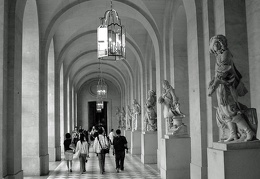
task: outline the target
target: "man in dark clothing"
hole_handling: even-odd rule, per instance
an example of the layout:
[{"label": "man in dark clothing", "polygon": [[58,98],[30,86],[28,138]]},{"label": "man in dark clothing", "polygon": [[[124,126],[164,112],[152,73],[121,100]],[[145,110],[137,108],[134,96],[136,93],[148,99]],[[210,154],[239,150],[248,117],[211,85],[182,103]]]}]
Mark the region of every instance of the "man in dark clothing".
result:
[{"label": "man in dark clothing", "polygon": [[119,171],[119,169],[124,170],[124,165],[125,151],[126,148],[128,154],[127,140],[126,140],[125,136],[121,136],[121,131],[122,130],[118,129],[116,131],[116,136],[114,138],[113,143],[114,147],[113,152],[113,156],[115,153],[116,169],[118,173]]}]

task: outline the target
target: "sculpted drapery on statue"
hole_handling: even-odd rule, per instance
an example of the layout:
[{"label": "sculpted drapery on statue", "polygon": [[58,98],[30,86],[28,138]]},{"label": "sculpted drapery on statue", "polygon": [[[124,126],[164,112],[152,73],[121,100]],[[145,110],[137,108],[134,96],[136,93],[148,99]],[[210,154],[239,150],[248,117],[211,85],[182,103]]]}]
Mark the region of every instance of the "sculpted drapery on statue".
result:
[{"label": "sculpted drapery on statue", "polygon": [[121,108],[117,107],[116,112],[116,114],[118,122],[118,128],[120,129],[122,127],[121,114],[120,109]]},{"label": "sculpted drapery on statue", "polygon": [[124,129],[126,128],[125,124],[126,122],[125,121],[126,113],[124,108],[123,106],[120,114],[121,114],[121,128]]},{"label": "sculpted drapery on statue", "polygon": [[132,118],[132,128],[133,132],[135,130],[140,130],[141,128],[141,121],[140,117],[141,113],[141,108],[137,101],[136,100],[135,98],[133,101],[133,111],[132,115],[133,113]]},{"label": "sculpted drapery on statue", "polygon": [[126,123],[126,128],[127,130],[131,130],[132,128],[132,117],[133,113],[132,115],[132,110],[130,106],[128,104],[127,108]]},{"label": "sculpted drapery on statue", "polygon": [[146,112],[144,118],[144,131],[156,131],[157,129],[157,115],[155,109],[154,110],[156,103],[156,95],[155,91],[151,90],[149,90],[148,93],[148,97],[146,101],[145,108],[146,106]]},{"label": "sculpted drapery on statue", "polygon": [[187,134],[187,127],[182,121],[182,119],[186,116],[180,111],[179,107],[180,105],[178,101],[178,97],[175,94],[175,92],[173,88],[169,83],[167,80],[163,80],[162,84],[163,88],[163,91],[162,96],[159,97],[158,101],[159,103],[164,105],[164,117],[166,120],[166,132],[167,134],[178,135],[183,135]]},{"label": "sculpted drapery on statue", "polygon": [[223,142],[227,142],[235,140],[242,141],[247,141],[255,139],[255,136],[257,128],[257,123],[256,110],[252,108],[248,108],[244,105],[238,102],[238,97],[244,96],[248,92],[241,80],[242,76],[236,67],[233,61],[233,56],[229,50],[226,37],[222,35],[215,35],[210,40],[210,53],[214,54],[216,58],[215,69],[215,76],[211,81],[209,85],[209,97],[216,91],[218,105],[216,113],[216,118],[218,126],[223,129],[227,127],[230,131],[230,136]]}]

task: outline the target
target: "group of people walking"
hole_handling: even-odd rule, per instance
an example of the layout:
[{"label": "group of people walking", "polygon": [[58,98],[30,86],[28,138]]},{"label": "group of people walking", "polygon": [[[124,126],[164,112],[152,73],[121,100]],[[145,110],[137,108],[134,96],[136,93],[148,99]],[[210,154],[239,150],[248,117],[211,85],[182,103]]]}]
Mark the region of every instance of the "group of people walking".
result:
[{"label": "group of people walking", "polygon": [[88,160],[89,154],[89,149],[92,144],[93,146],[93,150],[97,157],[99,162],[100,171],[101,175],[105,173],[105,161],[106,155],[111,149],[114,156],[115,154],[116,171],[119,172],[124,170],[124,166],[125,152],[129,153],[128,152],[127,139],[123,136],[121,136],[121,130],[119,129],[116,130],[116,136],[112,128],[108,138],[103,127],[98,127],[100,128],[93,127],[90,132],[82,130],[78,132],[76,130],[72,132],[72,134],[68,133],[65,135],[66,139],[64,141],[64,151],[65,159],[67,162],[68,171],[72,173],[72,161],[74,155],[74,158],[78,157],[80,162],[80,172],[83,174],[86,170],[85,165]]},{"label": "group of people walking", "polygon": [[72,135],[70,133],[66,133],[64,143],[64,153],[65,159],[67,162],[68,171],[71,172],[72,172],[72,164],[73,156],[75,156],[75,158],[79,158],[80,164],[80,172],[82,173],[86,172],[85,164],[87,161],[88,156],[89,158],[89,141],[88,132],[83,130],[78,132],[73,130]]}]

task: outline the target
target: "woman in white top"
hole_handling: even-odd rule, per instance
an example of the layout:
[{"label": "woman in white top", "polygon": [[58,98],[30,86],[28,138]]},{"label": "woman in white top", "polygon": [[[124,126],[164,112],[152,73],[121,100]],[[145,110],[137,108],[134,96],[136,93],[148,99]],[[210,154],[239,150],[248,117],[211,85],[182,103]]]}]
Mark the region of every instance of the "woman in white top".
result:
[{"label": "woman in white top", "polygon": [[104,132],[102,128],[99,128],[98,131],[99,135],[95,138],[94,142],[93,147],[94,152],[96,152],[98,156],[100,171],[100,172],[102,175],[105,171],[105,153],[101,153],[101,149],[109,146],[108,142],[107,137],[103,135],[103,131]]},{"label": "woman in white top", "polygon": [[80,151],[79,152],[79,156],[80,166],[80,172],[82,173],[86,172],[85,163],[87,162],[85,162],[87,157],[89,157],[88,142],[84,139],[88,138],[83,134],[80,134],[80,139],[77,143],[76,148],[76,152]]}]

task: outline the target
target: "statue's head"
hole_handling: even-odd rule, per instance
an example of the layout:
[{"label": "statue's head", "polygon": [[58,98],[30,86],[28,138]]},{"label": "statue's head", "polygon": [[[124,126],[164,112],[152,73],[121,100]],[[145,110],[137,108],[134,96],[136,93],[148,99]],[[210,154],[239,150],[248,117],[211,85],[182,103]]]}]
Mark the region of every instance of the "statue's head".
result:
[{"label": "statue's head", "polygon": [[137,104],[137,102],[135,98],[133,101],[133,104]]},{"label": "statue's head", "polygon": [[167,80],[163,80],[162,83],[162,85],[164,89],[168,89],[170,86],[169,82]]},{"label": "statue's head", "polygon": [[226,50],[227,50],[227,46],[228,46],[226,37],[223,35],[215,35],[217,36],[213,36],[210,40],[209,50],[211,52],[209,53],[216,54],[220,52],[221,53]]},{"label": "statue's head", "polygon": [[148,92],[148,96],[155,96],[156,94],[154,90],[149,90]]}]

